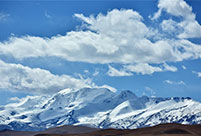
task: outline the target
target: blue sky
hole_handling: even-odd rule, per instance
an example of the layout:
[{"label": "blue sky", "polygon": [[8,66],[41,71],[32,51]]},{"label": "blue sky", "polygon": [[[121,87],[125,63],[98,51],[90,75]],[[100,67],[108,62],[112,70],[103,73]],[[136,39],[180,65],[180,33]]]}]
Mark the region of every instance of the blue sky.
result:
[{"label": "blue sky", "polygon": [[28,1],[0,1],[0,42],[0,104],[5,104],[14,100],[31,95],[38,95],[51,94],[65,88],[78,89],[84,87],[108,87],[113,90],[131,90],[138,95],[159,96],[163,97],[182,96],[188,96],[198,101],[201,101],[201,28],[201,15],[200,7],[201,1],[166,0],[152,1],[119,1]]}]

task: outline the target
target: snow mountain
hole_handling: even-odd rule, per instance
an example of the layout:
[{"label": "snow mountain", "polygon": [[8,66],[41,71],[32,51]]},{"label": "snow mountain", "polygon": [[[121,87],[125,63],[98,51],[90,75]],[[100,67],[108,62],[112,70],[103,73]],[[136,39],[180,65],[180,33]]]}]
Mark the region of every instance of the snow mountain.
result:
[{"label": "snow mountain", "polygon": [[131,129],[149,126],[152,126],[163,123],[170,123],[193,124],[201,124],[201,103],[194,101],[189,98],[181,98],[177,97],[171,98],[157,98],[149,97],[145,96],[139,97],[132,92],[128,90],[122,91],[118,94],[113,92],[106,88],[84,88],[77,90],[65,89],[53,95],[41,96],[30,96],[23,99],[20,102],[8,104],[0,107],[0,130],[5,129],[29,131],[36,131],[43,130],[47,128],[59,126],[64,125],[83,125],[95,127],[100,128],[110,128]]}]

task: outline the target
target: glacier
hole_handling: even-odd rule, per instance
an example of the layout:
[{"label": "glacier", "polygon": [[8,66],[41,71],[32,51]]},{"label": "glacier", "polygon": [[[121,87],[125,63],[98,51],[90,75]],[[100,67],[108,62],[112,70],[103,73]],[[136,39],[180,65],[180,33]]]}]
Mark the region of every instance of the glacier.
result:
[{"label": "glacier", "polygon": [[20,100],[20,102],[16,103],[11,103],[0,107],[0,130],[7,129],[25,131],[35,131],[44,130],[48,128],[53,127],[64,125],[82,125],[99,128],[108,128],[131,129],[139,128],[143,127],[152,126],[163,123],[170,123],[193,124],[201,124],[201,103],[193,100],[188,97],[174,97],[170,98],[152,97],[143,96],[139,97],[135,95],[132,91],[126,90],[119,93],[113,92],[106,88],[83,88],[77,90],[69,89],[65,89],[58,92],[52,95],[36,96],[29,96]]}]

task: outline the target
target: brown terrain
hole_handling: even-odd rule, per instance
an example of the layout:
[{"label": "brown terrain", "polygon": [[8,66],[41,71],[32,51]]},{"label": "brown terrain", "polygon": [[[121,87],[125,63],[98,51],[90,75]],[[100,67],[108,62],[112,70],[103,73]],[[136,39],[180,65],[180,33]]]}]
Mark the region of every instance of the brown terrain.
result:
[{"label": "brown terrain", "polygon": [[149,127],[136,129],[131,130],[127,129],[122,130],[118,129],[98,129],[81,126],[63,126],[55,128],[51,128],[44,131],[38,132],[31,132],[15,131],[5,130],[0,132],[0,136],[201,136],[201,125],[191,125],[171,124],[162,124],[153,127]]}]

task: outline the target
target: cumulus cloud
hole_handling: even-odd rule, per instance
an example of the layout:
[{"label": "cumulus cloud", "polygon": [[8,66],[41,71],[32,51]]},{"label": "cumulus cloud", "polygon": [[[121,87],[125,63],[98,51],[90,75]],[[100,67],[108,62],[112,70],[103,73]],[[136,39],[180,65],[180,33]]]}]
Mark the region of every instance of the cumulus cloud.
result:
[{"label": "cumulus cloud", "polygon": [[162,14],[163,11],[167,13],[176,17],[181,18],[180,21],[175,21],[171,19],[165,20],[162,21],[161,25],[163,30],[169,33],[172,32],[175,34],[176,31],[176,33],[178,38],[194,38],[201,37],[201,28],[200,24],[196,21],[196,16],[192,11],[192,7],[187,4],[184,0],[159,0],[158,5],[158,10],[151,19],[154,20],[158,19]]},{"label": "cumulus cloud", "polygon": [[133,64],[125,66],[123,67],[127,70],[125,71],[133,72],[139,74],[146,75],[150,75],[156,72],[160,72],[167,71],[176,72],[177,70],[178,69],[174,66],[171,66],[165,63],[163,65],[157,66],[153,66],[147,63],[136,63],[138,64]]},{"label": "cumulus cloud", "polygon": [[162,68],[158,67],[155,67],[145,63],[139,63],[141,64],[131,65],[126,66],[126,68],[128,71],[135,72],[135,73],[144,75],[147,74],[153,74],[155,72],[159,72],[163,71]]},{"label": "cumulus cloud", "polygon": [[[108,36],[123,38],[123,39],[128,37],[137,38],[143,38],[149,30],[143,22],[143,17],[137,12],[130,9],[126,10],[121,9],[123,10],[114,9],[114,10],[108,12],[107,15],[100,14],[96,17],[92,16],[88,17],[86,17],[81,14],[75,14],[75,16],[79,18],[88,24],[88,28],[97,32]],[[126,42],[127,41],[122,41],[122,43]],[[126,20],[126,24],[125,26],[125,22]],[[126,33],[126,34],[124,33],[125,31]]]},{"label": "cumulus cloud", "polygon": [[[178,35],[180,31],[181,33],[182,29],[179,27],[177,22],[171,19],[167,19],[169,20],[163,20],[161,24],[160,25],[163,31],[169,33],[177,34]],[[175,31],[176,30],[178,31]]]},{"label": "cumulus cloud", "polygon": [[107,73],[108,76],[114,77],[117,76],[115,77],[126,76],[130,76],[134,75],[130,72],[128,72],[124,69],[118,70],[113,67],[109,65],[109,67],[108,65],[109,69]]},{"label": "cumulus cloud", "polygon": [[163,65],[165,71],[169,71],[176,72],[177,70],[178,69],[174,66],[171,66],[165,63],[164,65],[163,63]]},{"label": "cumulus cloud", "polygon": [[[114,9],[104,14],[85,16],[82,14],[75,14],[74,16],[82,21],[83,23],[84,30],[71,31],[66,33],[66,35],[59,35],[48,38],[33,36],[29,36],[16,37],[14,34],[8,41],[0,42],[0,55],[10,56],[20,60],[27,58],[47,57],[52,56],[75,62],[85,62],[95,64],[108,64],[108,70],[107,75],[112,76],[131,76],[135,73],[145,75],[150,75],[156,72],[162,72],[167,71],[176,72],[177,68],[174,66],[168,65],[169,62],[176,62],[185,60],[201,58],[201,45],[194,43],[185,38],[190,38],[201,37],[201,26],[196,20],[196,16],[192,11],[192,7],[182,0],[159,0],[158,5],[158,10],[151,19],[156,20],[165,12],[178,18],[178,21],[172,18],[161,21],[160,25],[162,32],[162,38],[156,38],[160,35],[159,30],[147,26],[143,21],[143,17],[137,12],[131,9]],[[11,90],[38,93],[54,92],[66,88],[79,88],[87,86],[97,86],[89,79],[77,78],[67,75],[55,75],[46,70],[36,68],[34,69],[17,64],[9,64],[0,60],[0,88],[5,88]],[[186,84],[182,81],[177,81],[165,80],[164,82],[169,84],[182,85]],[[112,63],[117,63],[123,66],[120,70],[110,65]],[[11,15],[0,13],[0,21],[5,19]],[[192,71],[199,77],[201,77],[201,72]],[[163,34],[164,33],[172,34],[172,38]],[[97,76],[99,72],[95,71],[92,76]],[[49,14],[45,13],[46,18],[50,17]],[[104,87],[110,88],[105,85]],[[114,92],[115,89],[111,88]]]},{"label": "cumulus cloud", "polygon": [[125,65],[119,70],[118,70],[113,67],[109,65],[108,67],[109,69],[107,73],[108,76],[132,76],[133,74],[133,73],[145,75],[151,75],[156,72],[162,72],[167,71],[176,72],[177,70],[178,69],[174,66],[169,65],[165,63],[162,65],[157,66],[153,66],[147,63],[138,63],[134,64]]},{"label": "cumulus cloud", "polygon": [[179,38],[200,38],[201,36],[201,28],[200,24],[196,21],[195,20],[193,21],[184,21],[178,24],[179,27],[183,28],[183,32],[178,35]]},{"label": "cumulus cloud", "polygon": [[[82,14],[75,14],[74,16],[80,19],[83,23],[84,30],[71,31],[62,36],[59,35],[48,38],[33,36],[28,36],[18,37],[12,36],[8,41],[0,42],[0,55],[11,56],[17,59],[32,58],[53,56],[67,60],[67,61],[105,64],[116,63],[124,65],[123,69],[119,70],[113,67],[109,66],[109,70],[107,74],[110,76],[130,76],[134,73],[141,74],[152,74],[155,72],[171,71],[176,73],[177,67],[166,65],[170,62],[176,62],[191,59],[196,59],[201,58],[201,45],[192,43],[192,42],[183,38],[195,37],[199,37],[199,33],[201,32],[200,26],[195,19],[195,15],[192,11],[192,9],[184,0],[159,0],[158,7],[158,11],[154,14],[153,18],[156,19],[162,16],[162,12],[166,12],[171,15],[182,18],[180,22],[172,19],[164,20],[160,23],[163,33],[168,33],[178,36],[169,37],[165,35],[161,38],[156,37],[160,35],[159,30],[147,26],[143,21],[143,17],[137,12],[130,9],[114,9],[104,14],[85,16]],[[161,66],[154,66],[155,64]]]},{"label": "cumulus cloud", "polygon": [[14,64],[6,63],[0,60],[0,88],[3,89],[7,88],[6,89],[14,91],[21,91],[38,94],[39,93],[53,93],[65,88],[80,89],[78,88],[86,87],[95,86],[91,81],[90,79],[77,79],[72,77],[68,75],[55,75],[46,70],[35,68],[34,69],[18,64]]},{"label": "cumulus cloud", "polygon": [[166,80],[163,82],[168,84],[175,85],[185,85],[185,82],[183,81],[176,81]]},{"label": "cumulus cloud", "polygon": [[162,11],[164,11],[172,15],[176,16],[180,16],[186,19],[190,20],[194,20],[195,19],[195,15],[196,14],[192,13],[192,7],[191,7],[183,0],[159,0],[158,5],[159,10],[154,15],[155,19],[159,18],[161,15]]},{"label": "cumulus cloud", "polygon": [[142,63],[157,64],[167,62],[173,62],[196,58],[201,55],[201,50],[200,45],[194,44],[186,40],[185,45],[183,39],[179,40],[165,38],[153,42],[149,39],[150,34],[146,35],[149,33],[153,33],[153,30],[148,28],[143,22],[143,18],[138,12],[131,10],[121,10],[115,9],[110,11],[105,15],[101,14],[94,16],[85,17],[84,15],[80,14],[76,14],[74,15],[83,21],[87,30],[83,32],[83,30],[67,32],[67,34],[63,36],[59,35],[49,38],[45,38],[33,36],[15,37],[11,37],[10,40],[4,42],[0,42],[0,54],[12,56],[17,59],[21,59],[33,57],[39,57],[54,56],[62,58],[68,61],[75,61],[93,63],[102,63],[100,64],[117,63],[123,64]]}]

